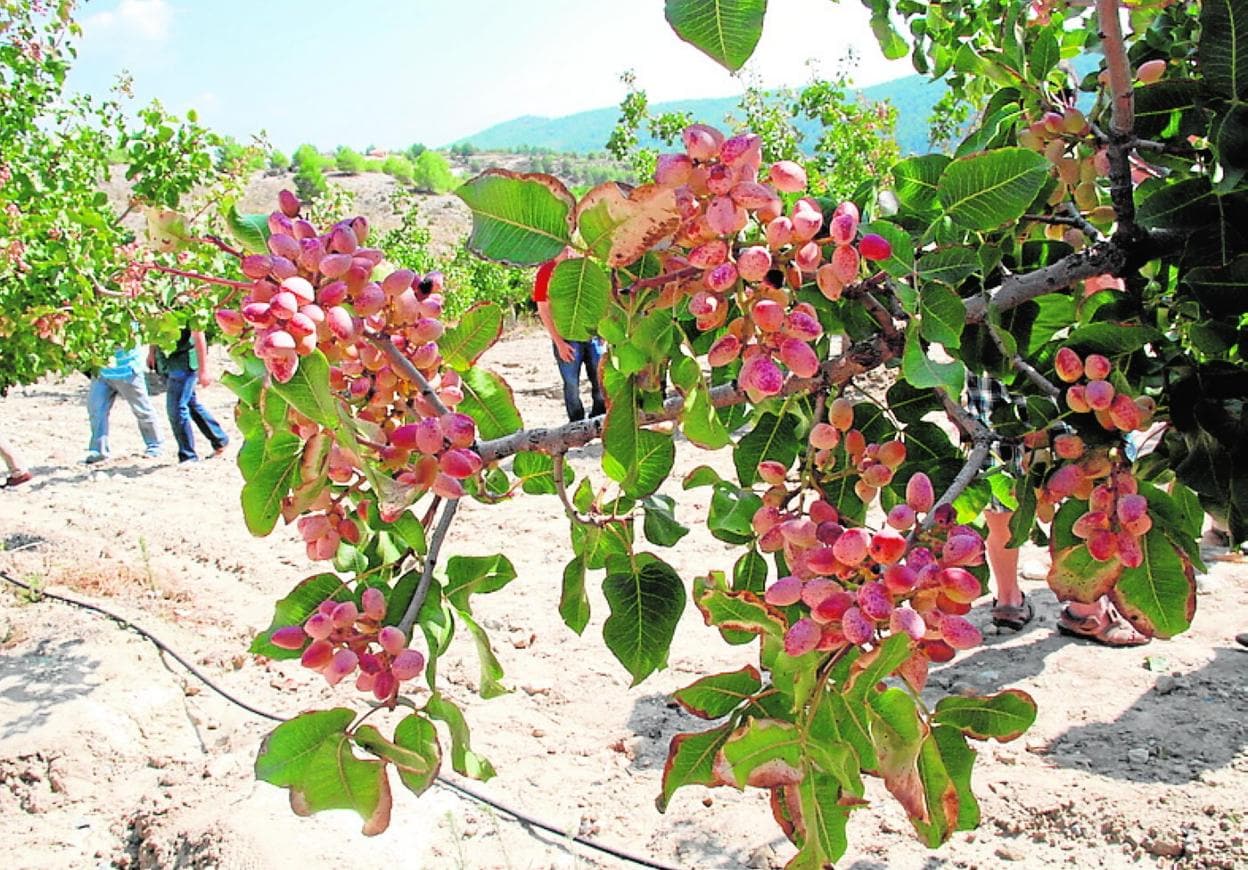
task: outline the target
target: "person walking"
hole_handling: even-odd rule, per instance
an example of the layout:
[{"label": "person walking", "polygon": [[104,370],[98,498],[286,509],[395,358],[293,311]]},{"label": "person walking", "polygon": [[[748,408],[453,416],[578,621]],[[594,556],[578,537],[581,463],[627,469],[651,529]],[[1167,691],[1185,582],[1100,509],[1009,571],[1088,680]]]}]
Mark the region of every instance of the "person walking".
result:
[{"label": "person walking", "polygon": [[606,413],[605,401],[599,380],[599,365],[604,348],[598,336],[585,340],[567,340],[559,332],[552,315],[549,299],[549,284],[557,265],[567,259],[573,251],[567,247],[556,258],[541,265],[535,275],[532,298],[536,305],[540,319],[552,341],[556,361],[562,382],[563,397],[568,418],[573,422],[585,419],[585,409],[580,393],[580,369],[584,368],[590,385],[591,397],[590,418]]},{"label": "person walking", "polygon": [[145,445],[144,457],[157,458],[161,454],[162,446],[157,414],[151,403],[142,366],[142,345],[138,344],[132,347],[115,350],[110,364],[100,369],[92,378],[89,388],[87,402],[91,433],[85,463],[92,464],[103,461],[110,456],[109,431],[109,420],[113,404],[118,394],[125,399],[133,412]]},{"label": "person walking", "polygon": [[4,462],[8,472],[6,479],[0,485],[0,489],[13,488],[31,480],[33,475],[6,439],[0,436],[0,459]]},{"label": "person walking", "polygon": [[[171,427],[178,446],[178,458],[180,463],[199,460],[195,445],[193,424],[209,439],[214,456],[220,456],[229,442],[229,438],[215,418],[198,400],[196,386],[208,387],[212,382],[208,362],[206,340],[202,331],[183,328],[175,349],[163,360],[167,383],[166,407]],[[149,352],[148,365],[156,369],[159,361],[158,349],[154,345]]]}]

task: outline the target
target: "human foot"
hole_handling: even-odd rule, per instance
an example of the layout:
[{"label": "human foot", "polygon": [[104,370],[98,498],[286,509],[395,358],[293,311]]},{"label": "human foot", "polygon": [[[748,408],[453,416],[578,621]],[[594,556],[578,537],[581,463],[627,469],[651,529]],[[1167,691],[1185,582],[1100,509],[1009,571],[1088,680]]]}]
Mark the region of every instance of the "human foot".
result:
[{"label": "human foot", "polygon": [[994,598],[991,610],[991,622],[995,626],[1017,632],[1031,622],[1034,617],[1034,610],[1024,595],[1019,604],[1007,604],[999,603]]},{"label": "human foot", "polygon": [[12,471],[0,488],[13,488],[29,481],[33,478],[33,474],[29,470],[21,469]]},{"label": "human foot", "polygon": [[1089,640],[1101,645],[1112,647],[1130,647],[1143,645],[1149,643],[1149,638],[1138,632],[1124,619],[1112,610],[1099,616],[1078,616],[1068,608],[1063,608],[1057,623],[1059,633],[1069,636]]}]

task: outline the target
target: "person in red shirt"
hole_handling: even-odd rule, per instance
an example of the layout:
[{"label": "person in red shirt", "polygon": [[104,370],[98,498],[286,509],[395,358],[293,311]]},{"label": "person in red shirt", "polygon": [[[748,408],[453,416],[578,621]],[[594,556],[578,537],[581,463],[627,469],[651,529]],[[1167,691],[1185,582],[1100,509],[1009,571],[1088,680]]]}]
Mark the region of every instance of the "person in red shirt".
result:
[{"label": "person in red shirt", "polygon": [[552,317],[549,300],[549,283],[556,266],[571,254],[571,249],[565,249],[558,257],[541,265],[535,275],[532,297],[537,306],[539,316],[552,341],[556,362],[561,376],[565,406],[570,422],[585,419],[585,409],[580,393],[580,370],[584,366],[590,386],[592,404],[589,416],[596,417],[605,413],[605,400],[600,386],[598,370],[603,348],[600,339],[596,337],[582,341],[569,341],[560,335]]}]

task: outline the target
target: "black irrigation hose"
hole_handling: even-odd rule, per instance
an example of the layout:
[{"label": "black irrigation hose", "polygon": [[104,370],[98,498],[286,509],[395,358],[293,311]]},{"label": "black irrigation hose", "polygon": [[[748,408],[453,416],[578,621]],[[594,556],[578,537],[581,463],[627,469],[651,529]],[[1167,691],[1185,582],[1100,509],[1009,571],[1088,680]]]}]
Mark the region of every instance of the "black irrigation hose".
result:
[{"label": "black irrigation hose", "polygon": [[[220,686],[171,647],[144,628],[105,608],[50,592],[39,590],[0,570],[0,578],[34,596],[46,598],[99,614],[146,639],[185,668],[193,676],[228,702],[256,716],[276,722],[286,722],[287,718],[255,707],[239,699]],[[465,797],[488,806],[501,813],[512,817],[525,826],[539,829],[597,851],[634,864],[656,870],[680,870],[674,866],[657,862],[598,842],[579,835],[569,837],[566,832],[555,826],[499,802],[465,786],[438,775],[438,784]]]}]

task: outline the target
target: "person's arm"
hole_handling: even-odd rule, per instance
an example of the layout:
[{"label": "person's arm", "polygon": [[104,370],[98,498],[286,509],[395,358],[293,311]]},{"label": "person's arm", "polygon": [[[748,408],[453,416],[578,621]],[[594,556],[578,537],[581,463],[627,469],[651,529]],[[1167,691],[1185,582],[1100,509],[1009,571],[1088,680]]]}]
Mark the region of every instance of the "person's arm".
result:
[{"label": "person's arm", "polygon": [[208,365],[207,348],[205,336],[202,331],[193,331],[192,336],[198,363],[198,374],[197,381],[200,386],[207,387],[212,383],[212,378],[208,370]]},{"label": "person's arm", "polygon": [[151,344],[149,347],[147,357],[147,366],[149,370],[156,370],[157,366],[157,356],[158,350],[156,344]]},{"label": "person's arm", "polygon": [[541,300],[536,303],[540,319],[553,342],[561,359],[565,362],[571,362],[574,356],[573,349],[559,333],[554,323],[548,300]]}]

